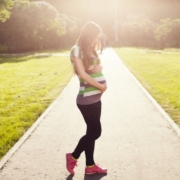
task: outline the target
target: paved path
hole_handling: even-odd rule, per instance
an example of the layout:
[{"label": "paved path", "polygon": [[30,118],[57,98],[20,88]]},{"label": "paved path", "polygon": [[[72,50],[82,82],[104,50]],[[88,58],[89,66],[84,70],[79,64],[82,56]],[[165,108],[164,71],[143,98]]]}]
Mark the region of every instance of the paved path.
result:
[{"label": "paved path", "polygon": [[95,159],[99,164],[108,168],[108,174],[104,176],[100,175],[84,176],[84,154],[82,154],[79,160],[78,165],[75,170],[76,174],[72,176],[65,170],[65,153],[73,150],[78,140],[85,133],[85,125],[80,113],[75,104],[75,100],[78,89],[78,82],[77,78],[73,78],[59,97],[49,112],[31,135],[9,160],[0,173],[0,180],[92,180],[180,180],[180,138],[167,120],[147,97],[140,87],[136,83],[113,51],[109,48],[103,52],[102,59],[104,66],[104,73],[107,79],[108,85],[108,89],[104,94],[102,100],[103,104],[102,119],[101,118],[103,129],[102,136],[97,140],[95,154]]}]

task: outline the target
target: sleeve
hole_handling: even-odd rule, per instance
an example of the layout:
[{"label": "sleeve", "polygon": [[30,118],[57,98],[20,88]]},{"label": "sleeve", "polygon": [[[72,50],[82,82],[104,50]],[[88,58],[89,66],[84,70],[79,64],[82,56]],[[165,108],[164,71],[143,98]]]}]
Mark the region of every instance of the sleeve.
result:
[{"label": "sleeve", "polygon": [[71,50],[70,54],[71,58],[73,57],[77,57],[77,58],[82,60],[82,54],[80,50],[80,47],[76,46],[74,46]]}]

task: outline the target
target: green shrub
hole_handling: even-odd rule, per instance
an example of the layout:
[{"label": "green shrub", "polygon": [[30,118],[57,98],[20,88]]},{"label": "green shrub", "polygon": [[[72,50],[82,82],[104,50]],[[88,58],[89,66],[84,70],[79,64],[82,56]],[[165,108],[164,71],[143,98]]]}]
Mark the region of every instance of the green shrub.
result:
[{"label": "green shrub", "polygon": [[7,53],[8,51],[8,50],[7,46],[0,45],[0,53]]}]

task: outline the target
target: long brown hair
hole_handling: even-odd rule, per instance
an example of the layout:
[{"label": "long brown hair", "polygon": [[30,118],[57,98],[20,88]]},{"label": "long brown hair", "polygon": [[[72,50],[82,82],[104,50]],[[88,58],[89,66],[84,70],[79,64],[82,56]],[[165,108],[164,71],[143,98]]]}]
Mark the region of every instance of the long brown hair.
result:
[{"label": "long brown hair", "polygon": [[[96,51],[97,49],[96,50],[97,46],[99,49],[99,40],[98,35],[99,37],[102,33],[102,30],[99,25],[93,22],[88,22],[83,28],[78,39],[76,44],[82,49],[83,55],[83,63],[86,70],[87,70],[92,63],[92,59],[93,60],[91,55],[93,54],[96,57],[97,63],[100,63],[100,60]],[[96,40],[97,38],[97,42],[94,44],[93,48],[92,45],[93,41]]]}]

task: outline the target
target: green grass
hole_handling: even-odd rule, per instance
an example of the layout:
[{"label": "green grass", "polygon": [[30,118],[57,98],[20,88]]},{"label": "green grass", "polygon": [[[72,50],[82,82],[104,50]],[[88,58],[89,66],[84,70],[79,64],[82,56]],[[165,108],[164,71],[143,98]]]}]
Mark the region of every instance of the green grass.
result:
[{"label": "green grass", "polygon": [[72,47],[67,47],[69,48],[66,48],[58,50],[53,50],[55,49],[49,50],[41,50],[37,51],[25,52],[27,54],[31,54],[29,55],[36,54],[41,53],[39,54],[44,53],[48,53],[46,54],[50,53],[54,53],[55,55],[55,53],[62,54],[60,53],[64,54],[68,54],[69,53],[69,49]]},{"label": "green grass", "polygon": [[136,77],[141,83],[157,101],[161,106],[180,127],[180,50],[176,49],[167,49],[163,51],[158,50],[154,50],[133,48],[115,48],[115,50],[124,63],[128,68]]},{"label": "green grass", "polygon": [[43,53],[56,53],[60,54],[58,53],[68,54],[70,49],[71,49],[72,46],[68,46],[62,47],[58,49],[59,48],[55,49],[41,50],[36,51],[38,50],[33,51],[35,50],[32,51],[22,52],[17,53],[19,52],[15,53],[16,52],[12,53],[9,53],[8,50],[7,46],[4,46],[0,44],[0,56],[3,54],[10,54],[8,55],[15,54],[21,54],[19,55],[23,54],[28,55],[32,55],[40,53],[40,54]]},{"label": "green grass", "polygon": [[70,62],[69,57],[35,57],[29,56],[19,57],[13,56],[11,57],[0,57],[0,159],[9,150],[35,121],[55,98],[56,98],[69,81],[72,76],[72,70]]}]

